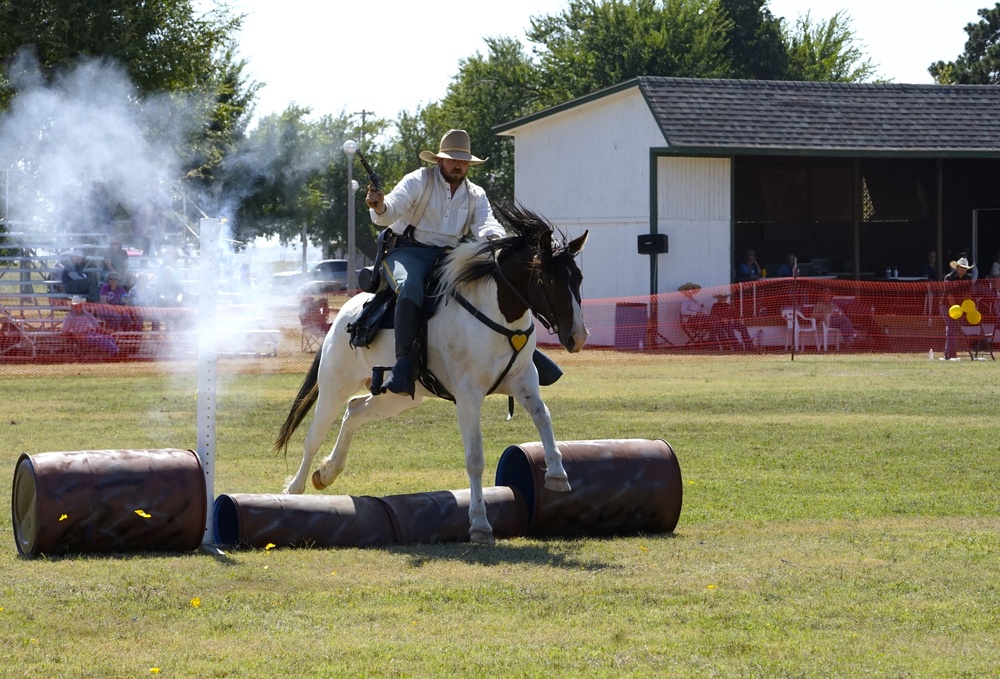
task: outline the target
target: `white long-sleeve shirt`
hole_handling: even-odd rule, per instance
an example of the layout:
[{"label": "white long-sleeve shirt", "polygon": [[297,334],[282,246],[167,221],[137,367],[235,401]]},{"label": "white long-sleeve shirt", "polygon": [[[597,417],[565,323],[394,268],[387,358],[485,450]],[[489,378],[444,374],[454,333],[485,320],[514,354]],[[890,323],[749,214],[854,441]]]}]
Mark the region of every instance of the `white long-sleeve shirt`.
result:
[{"label": "white long-sleeve shirt", "polygon": [[418,223],[413,222],[424,186],[425,169],[421,168],[406,175],[384,199],[385,211],[380,215],[370,208],[370,215],[373,223],[379,226],[391,226],[394,233],[402,234],[410,224],[414,227],[413,238],[424,244],[443,247],[454,247],[465,234],[471,209],[472,217],[468,231],[482,239],[492,235],[501,236],[506,235],[502,226],[494,217],[484,190],[467,179],[458,187],[453,196],[450,186],[436,166],[428,169],[427,175],[432,183],[431,192],[424,212]]}]

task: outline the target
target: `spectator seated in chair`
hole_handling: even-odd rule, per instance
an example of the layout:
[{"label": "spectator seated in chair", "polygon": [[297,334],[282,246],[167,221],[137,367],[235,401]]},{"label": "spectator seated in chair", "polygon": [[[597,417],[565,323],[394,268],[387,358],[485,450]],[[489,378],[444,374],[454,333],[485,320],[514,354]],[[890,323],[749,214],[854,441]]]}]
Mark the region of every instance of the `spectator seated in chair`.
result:
[{"label": "spectator seated in chair", "polygon": [[692,345],[703,344],[712,339],[712,328],[708,317],[708,313],[703,303],[694,298],[695,292],[701,289],[701,285],[688,281],[677,288],[683,295],[679,310],[681,326],[688,337]]},{"label": "spectator seated in chair", "polygon": [[62,333],[67,340],[76,355],[87,358],[113,358],[118,355],[119,349],[110,332],[103,327],[96,317],[84,309],[84,298],[76,296],[71,299],[70,311],[63,320]]},{"label": "spectator seated in chair", "polygon": [[112,331],[127,330],[131,328],[131,316],[126,309],[116,307],[124,307],[127,301],[128,293],[121,281],[121,277],[117,271],[109,271],[106,280],[100,291],[100,306],[96,314]]},{"label": "spectator seated in chair", "polygon": [[78,250],[70,250],[62,254],[62,266],[61,283],[63,290],[66,294],[83,296],[89,302],[96,303],[99,299],[100,286],[96,277],[89,276],[85,269],[86,264],[83,253]]},{"label": "spectator seated in chair", "polygon": [[301,300],[300,305],[299,317],[302,327],[312,332],[317,335],[325,336],[333,324],[329,319],[330,310],[327,299],[323,297],[315,299],[311,296],[306,296]]},{"label": "spectator seated in chair", "polygon": [[752,341],[749,331],[738,315],[737,311],[731,303],[730,294],[714,294],[716,301],[710,309],[708,320],[713,336],[719,343],[721,348],[740,348],[745,351],[752,347]]}]

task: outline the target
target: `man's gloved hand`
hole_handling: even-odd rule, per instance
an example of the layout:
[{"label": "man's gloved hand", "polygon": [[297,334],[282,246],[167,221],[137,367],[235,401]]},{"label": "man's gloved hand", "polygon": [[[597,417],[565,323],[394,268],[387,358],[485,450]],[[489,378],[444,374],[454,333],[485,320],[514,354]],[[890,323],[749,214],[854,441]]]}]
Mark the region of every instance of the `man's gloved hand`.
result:
[{"label": "man's gloved hand", "polygon": [[367,188],[366,203],[370,208],[374,209],[377,214],[381,214],[385,212],[384,205],[384,195],[383,191],[374,189],[373,185],[369,184]]}]

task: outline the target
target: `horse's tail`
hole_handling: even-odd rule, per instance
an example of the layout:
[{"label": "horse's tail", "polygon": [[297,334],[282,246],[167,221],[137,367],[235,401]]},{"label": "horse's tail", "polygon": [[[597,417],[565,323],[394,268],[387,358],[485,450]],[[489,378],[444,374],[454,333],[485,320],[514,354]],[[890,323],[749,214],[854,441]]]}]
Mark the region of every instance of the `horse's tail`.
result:
[{"label": "horse's tail", "polygon": [[318,396],[318,375],[322,349],[320,349],[317,354],[293,403],[289,413],[285,421],[282,425],[273,447],[273,452],[277,453],[283,451],[287,454],[287,447],[291,437],[316,401]]}]

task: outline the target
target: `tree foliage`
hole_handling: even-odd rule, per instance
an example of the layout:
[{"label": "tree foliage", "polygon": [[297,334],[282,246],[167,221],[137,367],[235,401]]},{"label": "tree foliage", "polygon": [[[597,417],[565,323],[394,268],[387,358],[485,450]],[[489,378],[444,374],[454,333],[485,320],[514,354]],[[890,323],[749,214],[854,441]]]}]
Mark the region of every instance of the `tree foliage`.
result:
[{"label": "tree foliage", "polygon": [[755,79],[780,79],[785,75],[788,59],[781,19],[773,15],[767,7],[767,0],[720,0],[720,5],[731,21],[731,27],[724,49],[729,65],[727,77]]},{"label": "tree foliage", "polygon": [[939,84],[1000,84],[1000,1],[994,7],[980,9],[977,13],[982,19],[976,23],[969,23],[964,29],[968,36],[964,53],[951,62],[938,61],[930,66],[928,71]]},{"label": "tree foliage", "polygon": [[785,76],[786,80],[841,82],[854,82],[863,81],[875,75],[875,66],[863,54],[850,27],[850,19],[844,11],[840,11],[828,20],[814,23],[808,12],[797,19],[794,31],[785,32],[788,60]]},{"label": "tree foliage", "polygon": [[637,76],[724,77],[729,71],[724,50],[732,22],[716,0],[572,0],[561,13],[532,19],[527,38],[541,46],[539,64],[542,103],[551,106],[614,85]]},{"label": "tree foliage", "polygon": [[[349,194],[347,173],[348,157],[342,149],[348,138],[356,140],[378,136],[386,124],[383,120],[365,120],[364,129],[353,124],[353,119],[343,113],[312,119],[310,109],[292,105],[279,114],[272,114],[261,119],[242,145],[226,159],[222,174],[224,180],[221,192],[231,200],[229,211],[233,218],[232,234],[237,241],[247,242],[258,236],[276,236],[284,243],[299,239],[304,229],[311,244],[323,248],[325,256],[331,256],[334,249],[347,246],[348,202],[352,197],[355,203],[357,243],[370,256],[374,249],[373,231],[369,227],[364,199],[367,177],[355,156],[352,177],[359,185],[359,190]],[[370,145],[362,151],[378,173],[382,172],[382,150]]]},{"label": "tree foliage", "polygon": [[163,93],[184,94],[184,101],[176,101],[177,110],[191,116],[191,104],[204,122],[189,138],[187,148],[179,149],[188,175],[209,182],[214,170],[244,131],[258,86],[243,74],[245,63],[235,57],[234,40],[243,18],[232,14],[226,4],[200,17],[193,8],[193,0],[159,0],[150,3],[125,0],[4,0],[0,3],[0,59],[6,64],[0,83],[0,109],[7,110],[15,93],[9,71],[19,54],[32,53],[42,78],[49,83],[83,59],[90,58],[118,63],[125,69],[140,99]]}]

